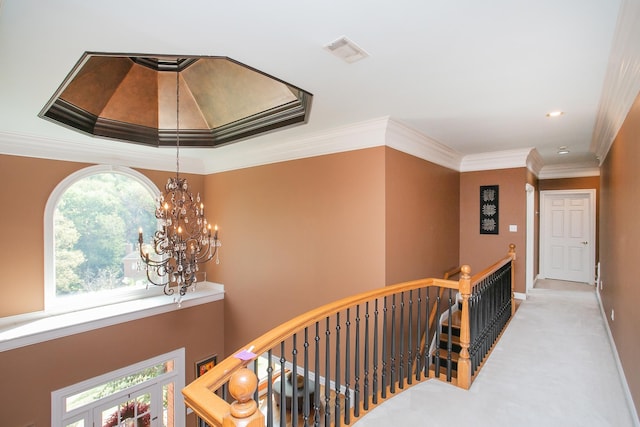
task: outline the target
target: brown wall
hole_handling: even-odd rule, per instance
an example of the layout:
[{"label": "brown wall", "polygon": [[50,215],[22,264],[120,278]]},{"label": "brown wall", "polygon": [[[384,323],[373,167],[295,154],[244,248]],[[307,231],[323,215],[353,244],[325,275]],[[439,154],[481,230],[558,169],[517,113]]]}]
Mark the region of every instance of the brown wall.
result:
[{"label": "brown wall", "polygon": [[390,148],[386,152],[386,285],[428,277],[442,277],[445,271],[457,265],[459,254],[459,215],[460,173]]},{"label": "brown wall", "polygon": [[[40,426],[50,425],[50,395],[51,391],[185,346],[187,383],[194,378],[195,362],[213,354],[223,355],[225,351],[223,339],[224,323],[224,305],[221,301],[92,331],[0,353],[0,398],[4,403],[0,409],[1,425],[20,426],[34,424]],[[13,243],[0,246],[0,257],[4,279],[0,283],[0,317],[43,310],[44,304],[44,270],[43,219],[46,202],[54,187],[70,174],[89,165],[85,164],[0,155],[0,181],[12,184],[3,186],[1,196],[3,200],[12,202],[0,210],[1,232],[5,240]],[[141,170],[162,189],[169,175],[165,172]],[[204,177],[185,174],[194,192],[203,192]],[[191,416],[191,423],[195,424],[195,417]]]},{"label": "brown wall", "polygon": [[206,199],[210,220],[219,223],[222,245],[220,265],[207,265],[208,276],[225,285],[226,348],[231,352],[286,320],[333,300],[366,290],[384,286],[385,253],[384,240],[384,170],[385,148],[368,149],[316,157],[215,174],[206,178]]},{"label": "brown wall", "polygon": [[[186,362],[186,383],[192,382],[195,376],[195,362],[213,354],[223,355],[224,306],[221,301],[195,307],[180,309],[168,313],[95,330],[8,351],[0,352],[0,398],[4,404],[0,407],[0,418],[3,426],[51,426],[51,392],[78,382],[184,347]],[[190,416],[190,425],[195,425],[195,416]]]},{"label": "brown wall", "polygon": [[[640,296],[640,264],[638,260],[638,242],[640,242],[640,223],[638,219],[638,210],[640,206],[640,175],[638,171],[638,161],[640,157],[640,97],[638,97],[629,113],[612,146],[601,168],[600,253],[602,287],[601,297],[606,315],[637,410],[640,413],[640,365],[637,358],[640,353],[640,340],[638,334],[638,325],[640,325],[640,311],[637,307]],[[615,322],[610,319],[611,310],[615,310]]]},{"label": "brown wall", "polygon": [[[473,275],[505,256],[511,243],[516,245],[517,260],[515,264],[516,280],[515,291],[525,293],[525,273],[526,209],[526,196],[525,185],[527,181],[528,172],[526,168],[516,168],[486,171],[466,172],[460,175],[460,264],[469,264]],[[499,235],[479,234],[480,222],[479,213],[480,205],[479,188],[483,185],[499,185]],[[510,223],[518,226],[517,232],[509,232]]]},{"label": "brown wall", "polygon": [[[206,178],[206,201],[220,227],[222,264],[208,266],[208,275],[225,284],[226,339],[225,347],[231,352],[263,333],[296,315],[339,298],[405,280],[442,274],[444,270],[457,263],[458,249],[457,203],[459,183],[458,173],[385,147],[377,147],[216,174]],[[439,208],[448,205],[455,213]]]}]

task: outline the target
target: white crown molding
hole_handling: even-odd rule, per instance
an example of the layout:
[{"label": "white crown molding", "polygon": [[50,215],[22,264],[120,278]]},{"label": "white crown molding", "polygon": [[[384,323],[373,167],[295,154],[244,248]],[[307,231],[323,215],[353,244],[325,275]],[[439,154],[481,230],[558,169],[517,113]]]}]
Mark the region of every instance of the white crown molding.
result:
[{"label": "white crown molding", "polygon": [[465,172],[514,168],[521,167],[528,167],[528,160],[533,148],[527,148],[525,149],[507,150],[501,151],[473,154],[464,156],[460,168],[460,172]]},{"label": "white crown molding", "polygon": [[526,161],[527,167],[535,176],[539,176],[540,172],[544,166],[544,162],[541,156],[538,151],[534,147],[529,154]]},{"label": "white crown molding", "polygon": [[622,0],[605,78],[603,84],[602,93],[591,142],[591,151],[595,153],[601,165],[604,161],[612,144],[626,117],[634,101],[640,92],[640,50],[640,24],[640,1],[634,0]]},{"label": "white crown molding", "polygon": [[214,173],[298,159],[381,146],[387,146],[448,168],[458,171],[462,155],[440,143],[388,117],[383,117],[338,128],[303,139],[293,139],[277,142],[271,141],[264,143],[259,140],[245,146],[235,144],[232,149],[225,147],[218,148],[215,155],[205,160],[205,173]]},{"label": "white crown molding", "polygon": [[[256,139],[249,144],[240,143],[214,149],[192,148],[181,148],[180,169],[184,173],[209,174],[316,156],[381,146],[387,146],[428,161],[461,172],[527,167],[541,179],[592,176],[599,176],[599,168],[592,165],[561,165],[543,166],[541,157],[535,149],[521,149],[475,154],[464,156],[458,152],[388,117],[383,117],[335,129],[304,139],[294,139],[279,141]],[[174,149],[148,147],[116,141],[93,139],[89,142],[70,141],[0,132],[0,154],[4,154],[67,161],[73,161],[94,164],[104,164],[165,171],[175,171],[176,161]]]},{"label": "white crown molding", "polygon": [[379,118],[338,128],[302,139],[291,139],[279,141],[275,141],[270,138],[266,140],[256,139],[250,144],[237,143],[231,146],[216,148],[215,154],[205,160],[205,173],[209,174],[287,161],[386,145],[385,144],[385,132],[387,125],[387,118]]},{"label": "white crown molding", "polygon": [[600,170],[598,166],[595,166],[591,163],[586,163],[584,164],[557,164],[544,166],[538,175],[538,179],[547,179],[570,178],[600,176]]},{"label": "white crown molding", "polygon": [[385,141],[386,145],[390,147],[411,155],[431,162],[460,172],[461,161],[463,157],[462,154],[433,139],[426,136],[392,119],[388,119],[387,124],[387,131]]},{"label": "white crown molding", "polygon": [[[0,132],[0,154],[68,161],[96,164],[106,164],[165,171],[176,171],[176,161],[175,150],[171,148],[160,148],[148,147],[116,141],[107,141],[96,138],[86,142],[68,141],[4,132]],[[204,173],[204,165],[203,160],[199,158],[183,156],[181,150],[180,163],[180,171],[188,173]]]}]

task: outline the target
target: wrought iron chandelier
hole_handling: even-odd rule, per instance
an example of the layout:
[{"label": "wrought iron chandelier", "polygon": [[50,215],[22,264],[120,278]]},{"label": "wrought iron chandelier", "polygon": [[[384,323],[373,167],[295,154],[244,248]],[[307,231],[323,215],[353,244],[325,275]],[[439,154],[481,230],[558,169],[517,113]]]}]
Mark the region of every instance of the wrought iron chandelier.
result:
[{"label": "wrought iron chandelier", "polygon": [[146,272],[148,282],[154,285],[163,287],[164,293],[169,296],[179,292],[178,304],[189,288],[195,289],[199,265],[207,262],[215,257],[217,265],[219,263],[218,250],[221,245],[218,235],[217,225],[212,229],[204,214],[204,206],[198,193],[196,197],[190,192],[186,178],[180,177],[179,151],[180,145],[179,110],[180,79],[179,70],[176,68],[176,177],[169,177],[164,191],[156,200],[155,216],[158,220],[160,228],[155,231],[151,248],[154,254],[145,247],[142,229],[139,230],[139,250],[143,268]]}]

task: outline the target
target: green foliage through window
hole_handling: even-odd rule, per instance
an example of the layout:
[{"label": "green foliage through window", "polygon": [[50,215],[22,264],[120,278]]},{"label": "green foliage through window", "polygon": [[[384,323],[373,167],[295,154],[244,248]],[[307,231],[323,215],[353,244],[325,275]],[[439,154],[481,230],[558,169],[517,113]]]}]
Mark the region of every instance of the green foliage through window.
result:
[{"label": "green foliage through window", "polygon": [[79,180],[70,186],[60,198],[54,214],[55,266],[56,296],[71,295],[145,284],[144,273],[135,269],[138,260],[137,249],[138,228],[142,227],[147,236],[156,230],[157,222],[154,214],[155,202],[148,189],[135,179],[124,174],[108,172],[94,174]]}]

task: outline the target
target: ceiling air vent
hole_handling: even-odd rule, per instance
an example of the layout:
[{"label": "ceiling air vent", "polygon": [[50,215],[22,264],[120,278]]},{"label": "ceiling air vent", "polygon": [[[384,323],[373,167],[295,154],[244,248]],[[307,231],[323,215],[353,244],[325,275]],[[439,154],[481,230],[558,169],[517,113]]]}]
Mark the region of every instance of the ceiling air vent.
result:
[{"label": "ceiling air vent", "polygon": [[347,37],[343,36],[324,46],[324,48],[336,56],[348,63],[352,63],[365,58],[370,55]]}]

